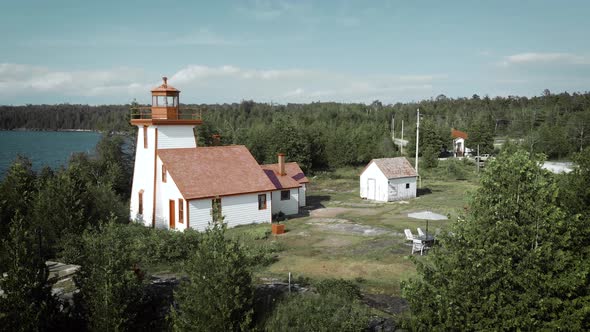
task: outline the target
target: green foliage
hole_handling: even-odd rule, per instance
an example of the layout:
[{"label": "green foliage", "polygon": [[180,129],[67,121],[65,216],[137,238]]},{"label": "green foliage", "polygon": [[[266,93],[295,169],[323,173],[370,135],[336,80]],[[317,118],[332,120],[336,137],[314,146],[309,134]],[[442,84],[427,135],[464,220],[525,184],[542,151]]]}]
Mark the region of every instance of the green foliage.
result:
[{"label": "green foliage", "polygon": [[479,154],[489,154],[493,153],[494,147],[494,131],[492,125],[492,121],[488,118],[481,118],[481,117],[473,122],[469,128],[468,135],[465,145],[477,152],[477,147],[479,144]]},{"label": "green foliage", "polygon": [[268,331],[292,331],[296,332],[317,331],[362,331],[367,328],[369,316],[367,309],[357,301],[352,301],[345,296],[343,297],[329,292],[325,295],[305,294],[291,296],[279,304],[275,309],[272,316],[267,320],[265,328]]},{"label": "green foliage", "polygon": [[[18,156],[12,164],[3,180],[0,184],[0,241],[6,238],[9,233],[11,222],[17,213],[20,213],[20,217],[27,217],[29,205],[34,198],[37,190],[36,175],[33,171],[31,162],[27,157]],[[9,257],[6,251],[0,251],[0,272],[2,272],[4,263]]]},{"label": "green foliage", "polygon": [[51,287],[52,283],[48,280],[49,272],[40,251],[41,234],[37,233],[36,237],[34,232],[28,227],[22,215],[17,211],[13,217],[8,238],[2,242],[0,249],[8,254],[9,260],[2,270],[6,272],[5,276],[0,275],[0,288],[4,293],[0,298],[0,326],[3,331],[44,331],[58,328],[60,317],[60,302],[51,294]]},{"label": "green foliage", "polygon": [[412,316],[408,326],[417,330],[485,330],[490,329],[513,330],[553,330],[557,329],[574,330],[588,329],[588,314],[586,309],[590,303],[587,295],[588,283],[588,264],[579,260],[579,247],[573,247],[570,238],[578,229],[557,204],[558,190],[551,174],[541,169],[539,159],[533,158],[523,151],[518,151],[511,155],[503,154],[487,165],[481,181],[482,185],[473,198],[468,216],[455,222],[450,233],[441,235],[440,247],[434,249],[427,259],[416,261],[419,277],[403,284],[403,293],[410,305]]},{"label": "green foliage", "polygon": [[359,286],[350,281],[342,279],[326,279],[319,282],[315,285],[317,291],[320,295],[325,296],[332,294],[344,299],[352,300],[357,300],[361,298],[361,294]]},{"label": "green foliage", "polygon": [[111,220],[110,222],[100,226],[97,230],[86,230],[82,237],[82,256],[84,261],[74,279],[80,293],[75,297],[77,309],[81,310],[90,330],[97,331],[119,331],[130,327],[136,314],[137,305],[142,297],[142,278],[134,270],[139,260],[138,253],[132,250],[132,246],[128,239],[133,236],[133,229],[123,225],[117,224]]},{"label": "green foliage", "polygon": [[438,159],[439,151],[434,149],[431,147],[426,147],[422,152],[422,156],[423,156],[422,160],[423,164],[422,165],[426,168],[433,168],[437,167],[438,163]]},{"label": "green foliage", "polygon": [[177,331],[239,331],[248,330],[252,322],[253,306],[253,289],[250,268],[244,252],[237,242],[225,237],[225,225],[213,224],[203,235],[202,240],[198,248],[189,259],[186,266],[187,280],[182,282],[174,294],[177,306],[172,308],[170,318],[173,329]]}]

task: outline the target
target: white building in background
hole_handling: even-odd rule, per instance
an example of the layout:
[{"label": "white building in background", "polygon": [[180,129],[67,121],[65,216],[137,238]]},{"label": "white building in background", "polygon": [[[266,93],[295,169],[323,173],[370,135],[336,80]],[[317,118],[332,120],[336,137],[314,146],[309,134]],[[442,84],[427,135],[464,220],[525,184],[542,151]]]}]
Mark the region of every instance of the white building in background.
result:
[{"label": "white building in background", "polygon": [[278,164],[273,164],[261,165],[263,170],[276,188],[272,193],[272,215],[278,214],[281,212],[286,215],[292,215],[299,213],[299,208],[306,205],[306,186],[309,182],[305,175],[297,163],[293,162],[289,163],[285,163],[285,155],[279,152],[278,159]]},{"label": "white building in background", "polygon": [[451,130],[451,136],[453,139],[453,153],[454,157],[462,157],[464,156],[471,151],[471,150],[466,147],[465,143],[468,137],[468,134],[462,131],[457,130],[453,128]]},{"label": "white building in background", "polygon": [[409,199],[416,197],[417,183],[417,173],[405,157],[398,157],[396,158],[391,158],[373,159],[365,168],[360,176],[360,197],[369,200],[385,202]]},{"label": "white building in background", "polygon": [[285,163],[285,156],[280,154],[278,164],[260,166],[245,146],[229,146],[197,147],[193,129],[203,121],[194,114],[183,114],[179,108],[179,90],[169,86],[165,77],[164,83],[152,91],[152,106],[147,109],[140,109],[132,115],[131,124],[139,127],[130,206],[130,217],[134,220],[141,220],[146,226],[182,230],[189,228],[204,230],[212,221],[214,204],[218,203],[225,222],[230,227],[238,225],[272,221],[272,215],[280,211],[287,215],[298,213],[300,207],[305,205],[305,188],[308,180],[296,163]]}]

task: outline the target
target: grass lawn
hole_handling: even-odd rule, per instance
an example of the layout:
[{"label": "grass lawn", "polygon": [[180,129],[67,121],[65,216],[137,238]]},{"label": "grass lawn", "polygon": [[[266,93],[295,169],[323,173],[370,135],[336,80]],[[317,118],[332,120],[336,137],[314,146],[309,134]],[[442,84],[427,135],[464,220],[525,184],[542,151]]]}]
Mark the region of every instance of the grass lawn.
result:
[{"label": "grass lawn", "polygon": [[285,221],[287,233],[279,236],[257,237],[250,234],[262,233],[271,227],[267,224],[245,226],[228,230],[228,234],[259,245],[277,245],[282,248],[275,262],[256,271],[255,276],[259,278],[277,278],[286,280],[289,272],[297,279],[344,278],[358,282],[363,292],[400,296],[400,282],[415,275],[414,265],[409,258],[411,247],[406,242],[402,232],[407,227],[417,234],[416,227],[425,228],[426,222],[406,217],[409,212],[428,210],[450,216],[449,221],[430,221],[429,231],[433,232],[438,228],[444,230],[457,216],[468,202],[469,193],[475,190],[478,182],[474,166],[455,161],[440,161],[437,169],[421,170],[422,179],[421,196],[408,201],[377,204],[359,198],[359,175],[362,168],[349,168],[311,175],[306,201],[311,207],[309,216],[298,217]]}]

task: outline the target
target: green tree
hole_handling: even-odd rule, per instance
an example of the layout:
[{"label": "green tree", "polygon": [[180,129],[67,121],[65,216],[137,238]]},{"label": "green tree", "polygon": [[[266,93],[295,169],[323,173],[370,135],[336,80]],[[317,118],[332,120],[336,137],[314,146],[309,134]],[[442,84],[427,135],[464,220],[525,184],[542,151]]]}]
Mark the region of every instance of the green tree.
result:
[{"label": "green tree", "polygon": [[89,329],[93,331],[121,331],[131,327],[137,314],[136,309],[142,298],[142,277],[134,272],[133,267],[138,265],[139,259],[129,240],[133,238],[133,227],[117,224],[112,220],[95,230],[86,230],[82,237],[82,258],[84,262],[74,278],[76,285],[80,291],[75,299],[76,305],[87,322]]},{"label": "green tree", "polygon": [[33,201],[37,189],[36,182],[36,176],[32,168],[31,160],[22,156],[18,156],[11,165],[6,175],[0,185],[0,240],[9,234],[10,223],[17,211],[20,211],[21,216],[26,216],[29,212],[29,204]]},{"label": "green tree", "polygon": [[474,123],[469,127],[468,138],[466,144],[469,148],[477,152],[477,147],[479,144],[479,154],[489,154],[493,152],[494,148],[494,129],[492,125],[492,120],[484,118],[480,118]]},{"label": "green tree", "polygon": [[473,197],[469,214],[454,223],[449,234],[441,236],[440,247],[434,249],[426,260],[416,261],[419,277],[403,284],[403,294],[408,300],[412,314],[410,326],[417,330],[557,330],[584,330],[589,328],[588,309],[589,299],[578,294],[588,288],[587,271],[579,260],[578,248],[572,248],[570,244],[571,234],[577,230],[557,204],[558,189],[551,174],[541,169],[539,160],[531,157],[525,152],[519,151],[511,155],[502,154],[487,166],[480,187]]},{"label": "green tree", "polygon": [[7,253],[10,259],[2,270],[7,271],[5,276],[0,276],[0,287],[4,294],[0,296],[0,329],[7,331],[40,331],[57,330],[60,317],[60,304],[57,298],[53,296],[51,291],[52,285],[49,279],[49,272],[44,259],[40,251],[41,234],[30,229],[27,225],[22,215],[17,211],[12,220],[8,239],[4,240],[0,248]]},{"label": "green tree", "polygon": [[244,252],[238,243],[230,239],[225,239],[225,225],[214,223],[205,232],[198,248],[186,263],[186,272],[189,279],[183,282],[173,294],[178,307],[172,307],[170,317],[174,331],[241,331],[248,330],[252,322],[253,306],[253,289],[250,268]]}]

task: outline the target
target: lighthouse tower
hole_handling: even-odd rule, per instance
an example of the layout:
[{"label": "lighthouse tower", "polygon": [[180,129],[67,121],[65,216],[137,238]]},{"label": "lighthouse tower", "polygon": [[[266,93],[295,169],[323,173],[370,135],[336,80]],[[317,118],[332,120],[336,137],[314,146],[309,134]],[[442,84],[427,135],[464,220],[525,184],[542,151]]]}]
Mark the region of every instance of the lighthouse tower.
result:
[{"label": "lighthouse tower", "polygon": [[183,148],[196,148],[196,142],[193,130],[196,125],[203,123],[198,115],[192,112],[181,112],[179,105],[179,97],[180,91],[167,84],[167,78],[163,76],[163,84],[151,90],[152,98],[151,107],[142,107],[133,111],[130,123],[138,128],[137,141],[130,207],[130,218],[136,220],[142,220],[146,226],[156,226],[156,200],[158,196],[158,186],[157,175],[166,172],[158,158],[158,151],[162,149]]}]

